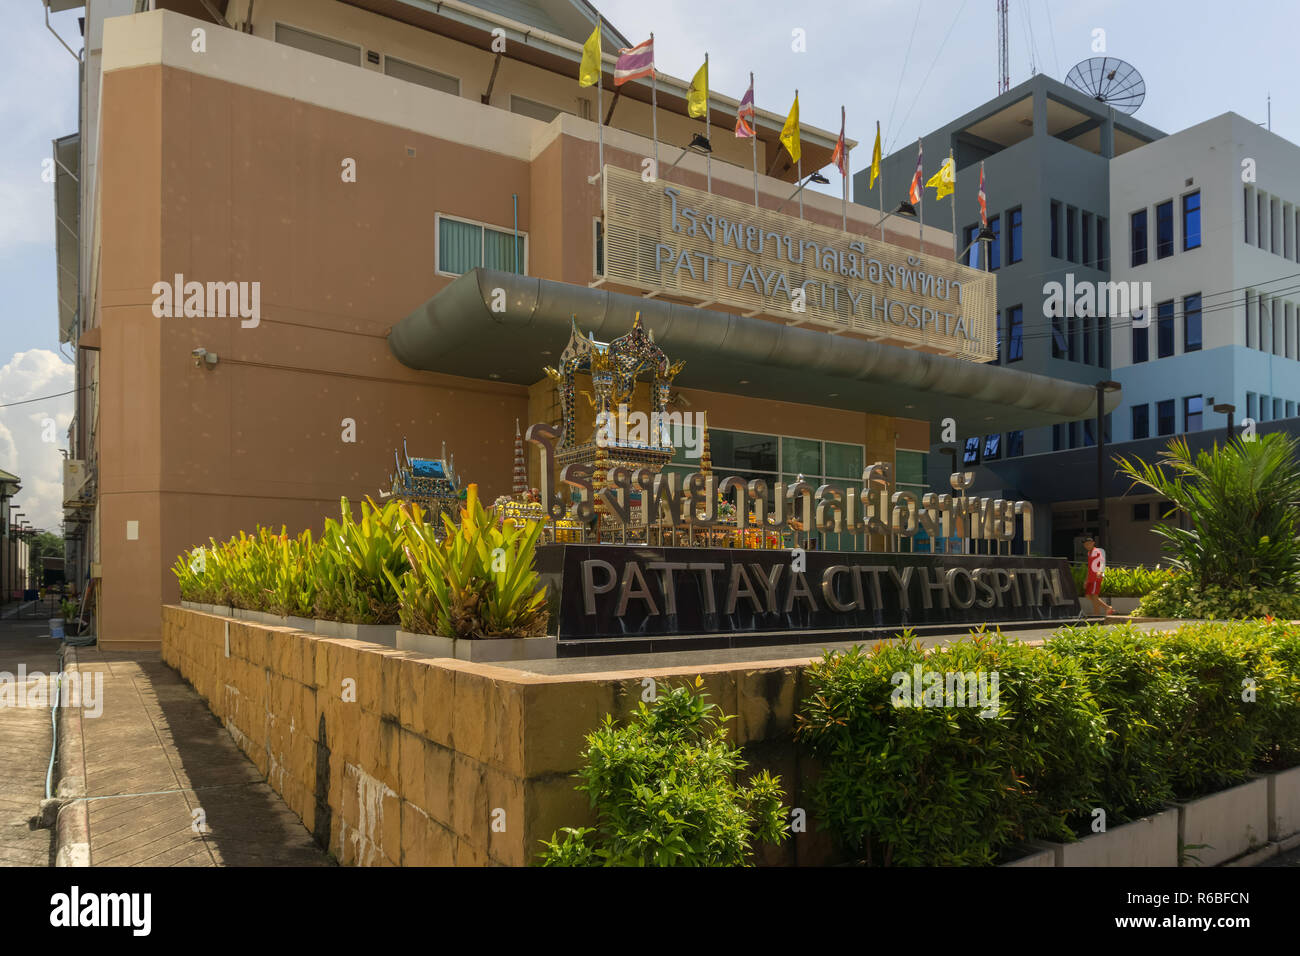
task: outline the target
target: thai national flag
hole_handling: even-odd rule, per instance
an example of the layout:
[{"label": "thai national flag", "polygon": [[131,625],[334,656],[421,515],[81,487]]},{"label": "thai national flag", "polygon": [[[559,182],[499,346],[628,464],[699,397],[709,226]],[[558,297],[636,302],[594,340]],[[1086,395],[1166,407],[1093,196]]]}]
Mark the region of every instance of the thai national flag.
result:
[{"label": "thai national flag", "polygon": [[918,139],[918,157],[916,167],[909,191],[909,200],[914,205],[920,203],[922,198],[923,166],[923,149],[921,141]]},{"label": "thai national flag", "polygon": [[653,37],[630,49],[625,48],[620,50],[620,55],[616,63],[614,75],[616,87],[630,80],[654,76],[654,60]]},{"label": "thai national flag", "polygon": [[987,228],[988,224],[986,202],[984,171],[983,163],[981,163],[978,198],[982,228]]},{"label": "thai national flag", "polygon": [[737,122],[734,135],[739,138],[751,138],[755,136],[756,115],[755,111],[753,86],[752,82],[741,101],[737,113]]}]

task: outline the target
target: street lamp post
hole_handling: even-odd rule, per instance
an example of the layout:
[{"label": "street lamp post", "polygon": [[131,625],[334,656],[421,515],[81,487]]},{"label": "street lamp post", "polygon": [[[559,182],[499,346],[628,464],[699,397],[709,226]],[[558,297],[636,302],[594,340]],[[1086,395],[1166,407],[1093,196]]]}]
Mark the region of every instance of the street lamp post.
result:
[{"label": "street lamp post", "polygon": [[1230,440],[1234,433],[1234,421],[1235,405],[1228,403],[1220,403],[1212,406],[1213,411],[1227,415],[1227,432],[1226,439]]},{"label": "street lamp post", "polygon": [[1097,455],[1097,493],[1098,519],[1097,542],[1099,546],[1106,547],[1109,543],[1106,533],[1106,498],[1104,468],[1105,459],[1104,406],[1104,397],[1106,393],[1121,390],[1120,382],[1104,380],[1096,383],[1097,395],[1096,437]]}]

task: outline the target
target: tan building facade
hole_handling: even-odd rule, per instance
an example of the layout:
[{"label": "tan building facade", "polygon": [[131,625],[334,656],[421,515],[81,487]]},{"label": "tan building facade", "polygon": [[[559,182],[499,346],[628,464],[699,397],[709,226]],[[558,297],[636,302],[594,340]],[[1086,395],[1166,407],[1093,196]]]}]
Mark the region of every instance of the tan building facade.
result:
[{"label": "tan building facade", "polygon": [[[257,526],[316,527],[340,505],[387,489],[395,448],[435,455],[445,441],[460,473],[490,496],[510,491],[515,424],[555,418],[542,368],[555,360],[489,320],[468,327],[463,348],[476,359],[430,370],[399,361],[388,334],[450,286],[467,263],[609,296],[610,309],[642,297],[652,329],[663,295],[606,284],[597,271],[597,224],[603,220],[593,93],[575,82],[585,4],[519,3],[563,33],[554,33],[466,3],[448,3],[438,17],[403,3],[260,0],[217,5],[228,26],[184,15],[194,3],[103,19],[96,106],[81,131],[80,308],[69,334],[79,344],[79,381],[91,383],[73,426],[75,457],[90,462],[95,483],[81,553],[100,586],[98,636],[104,646],[151,646],[160,640],[160,606],[178,599],[171,563],[191,547]],[[935,356],[932,348],[818,326],[678,296],[670,301],[704,312],[710,321],[775,321],[801,344],[815,337],[877,351],[856,377],[890,399],[867,400],[808,368],[809,389],[761,390],[764,369],[727,379],[694,356],[677,382],[684,407],[708,412],[710,428],[861,448],[863,460],[895,463],[900,450],[923,456],[944,406],[1011,410],[1033,423],[1084,417],[1091,395],[968,359]],[[719,96],[713,106],[711,193],[753,204],[749,144],[732,136],[736,100]],[[628,90],[603,131],[605,165],[638,172],[653,153],[646,91]],[[775,145],[783,116],[760,114],[760,204],[798,224],[791,171]],[[685,116],[683,81],[660,78],[659,152],[664,170],[702,123]],[[803,219],[842,232],[841,203],[825,195],[804,193]],[[690,152],[660,183],[704,190],[705,159]],[[921,252],[916,223],[893,217],[882,236],[902,256]],[[804,127],[805,170],[827,162],[835,135]],[[882,237],[876,215],[850,203],[846,239]],[[924,253],[952,261],[951,235],[930,228]],[[505,56],[492,52],[493,28],[508,37]],[[562,350],[564,336],[537,336]]]}]

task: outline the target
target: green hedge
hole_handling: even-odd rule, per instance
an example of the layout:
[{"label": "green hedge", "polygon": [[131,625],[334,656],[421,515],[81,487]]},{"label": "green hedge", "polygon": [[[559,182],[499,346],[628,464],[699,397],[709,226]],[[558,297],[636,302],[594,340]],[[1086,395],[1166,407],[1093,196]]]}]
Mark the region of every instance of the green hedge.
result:
[{"label": "green hedge", "polygon": [[[1101,594],[1108,597],[1143,597],[1171,579],[1172,571],[1166,568],[1149,568],[1142,566],[1134,567],[1108,567],[1103,577]],[[1070,565],[1077,592],[1082,596],[1087,572],[1086,564],[1079,563]]]},{"label": "green hedge", "polygon": [[[810,692],[799,713],[797,737],[821,762],[822,774],[813,791],[818,817],[843,847],[869,865],[963,865],[996,863],[1026,839],[1066,839],[1086,833],[1096,807],[1105,811],[1109,826],[1136,818],[1174,798],[1191,798],[1240,782],[1255,770],[1275,770],[1300,763],[1300,628],[1280,621],[1188,625],[1165,634],[1146,634],[1133,627],[1071,629],[1039,648],[984,634],[924,653],[912,640],[827,655],[809,669]],[[997,707],[896,704],[917,666],[930,674],[969,673],[997,678]]]}]

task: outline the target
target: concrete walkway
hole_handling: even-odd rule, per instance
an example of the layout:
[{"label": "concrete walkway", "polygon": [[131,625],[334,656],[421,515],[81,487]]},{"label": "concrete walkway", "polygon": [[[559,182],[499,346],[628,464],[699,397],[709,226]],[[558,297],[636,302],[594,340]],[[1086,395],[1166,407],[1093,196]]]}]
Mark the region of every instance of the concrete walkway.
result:
[{"label": "concrete walkway", "polygon": [[7,614],[0,622],[0,681],[8,682],[0,709],[0,866],[48,866],[51,859],[51,830],[31,829],[28,821],[37,814],[45,792],[46,775],[50,758],[52,731],[49,705],[26,707],[35,680],[16,683],[21,665],[29,673],[50,674],[57,670],[57,653],[61,642],[49,638],[47,621],[13,619],[16,606],[6,605]]},{"label": "concrete walkway", "polygon": [[[319,866],[333,863],[314,843],[309,832],[270,787],[193,690],[159,659],[157,652],[102,652],[95,648],[77,648],[77,662],[67,665],[83,682],[102,679],[102,715],[93,718],[89,707],[67,715],[80,725],[80,754],[69,754],[74,766],[79,755],[83,763],[91,866]],[[75,726],[68,738],[76,742]]]}]

